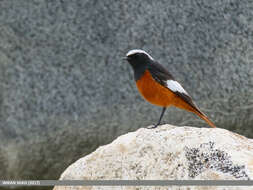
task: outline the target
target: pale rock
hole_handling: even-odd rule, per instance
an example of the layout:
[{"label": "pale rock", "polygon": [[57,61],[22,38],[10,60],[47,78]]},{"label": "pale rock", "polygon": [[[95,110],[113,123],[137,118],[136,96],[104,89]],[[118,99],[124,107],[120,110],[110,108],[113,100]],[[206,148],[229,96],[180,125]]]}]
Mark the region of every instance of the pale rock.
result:
[{"label": "pale rock", "polygon": [[[60,177],[60,180],[102,180],[106,179],[143,180],[153,179],[162,180],[190,180],[194,179],[213,180],[246,180],[253,179],[253,140],[220,128],[205,128],[183,127],[178,127],[166,124],[154,129],[150,129],[142,128],[136,131],[121,136],[108,145],[102,146],[92,153],[78,160],[67,168]],[[187,187],[182,186],[164,187],[94,187],[67,187],[69,186],[62,187],[58,186],[53,190],[70,189],[142,189],[214,189],[252,189],[252,187],[199,187],[195,186]]]}]

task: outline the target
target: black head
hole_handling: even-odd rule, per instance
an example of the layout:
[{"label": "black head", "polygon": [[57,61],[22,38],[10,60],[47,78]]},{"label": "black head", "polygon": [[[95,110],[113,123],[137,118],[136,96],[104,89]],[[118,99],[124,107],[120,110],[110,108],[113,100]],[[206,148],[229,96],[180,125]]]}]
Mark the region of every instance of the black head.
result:
[{"label": "black head", "polygon": [[138,49],[133,49],[135,50],[131,50],[126,54],[126,58],[127,60],[134,69],[140,67],[147,65],[149,62],[153,60],[153,58],[146,52],[142,50]]},{"label": "black head", "polygon": [[135,80],[137,81],[142,75],[145,71],[149,63],[153,61],[153,59],[149,54],[142,50],[138,49],[133,49],[135,50],[131,50],[126,54],[126,58],[129,63],[132,67],[134,71]]}]

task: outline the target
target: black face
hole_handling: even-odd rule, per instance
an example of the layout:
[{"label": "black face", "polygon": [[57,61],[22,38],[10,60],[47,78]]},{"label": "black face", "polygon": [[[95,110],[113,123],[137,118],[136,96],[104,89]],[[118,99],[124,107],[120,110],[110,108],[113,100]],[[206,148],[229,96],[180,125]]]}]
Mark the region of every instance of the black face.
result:
[{"label": "black face", "polygon": [[128,56],[127,55],[127,60],[134,69],[140,67],[147,65],[150,60],[150,58],[148,57],[149,56],[143,53],[136,53]]},{"label": "black face", "polygon": [[142,75],[145,71],[150,61],[152,61],[149,57],[149,56],[143,53],[137,53],[130,55],[126,58],[128,62],[129,62],[132,67],[134,71],[135,81],[139,80]]}]

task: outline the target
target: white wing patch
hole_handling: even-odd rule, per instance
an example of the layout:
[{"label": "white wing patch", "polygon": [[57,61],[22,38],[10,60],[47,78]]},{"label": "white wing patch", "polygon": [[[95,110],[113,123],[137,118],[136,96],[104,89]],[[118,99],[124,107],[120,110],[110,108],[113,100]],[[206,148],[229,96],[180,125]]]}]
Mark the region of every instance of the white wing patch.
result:
[{"label": "white wing patch", "polygon": [[138,53],[142,53],[147,55],[150,59],[154,60],[148,53],[143,50],[139,49],[135,49],[131,50],[125,55],[128,56]]},{"label": "white wing patch", "polygon": [[167,80],[167,82],[166,83],[168,88],[174,92],[177,92],[175,91],[186,94],[187,96],[188,94],[180,84],[181,83],[176,82],[178,81],[171,80]]}]

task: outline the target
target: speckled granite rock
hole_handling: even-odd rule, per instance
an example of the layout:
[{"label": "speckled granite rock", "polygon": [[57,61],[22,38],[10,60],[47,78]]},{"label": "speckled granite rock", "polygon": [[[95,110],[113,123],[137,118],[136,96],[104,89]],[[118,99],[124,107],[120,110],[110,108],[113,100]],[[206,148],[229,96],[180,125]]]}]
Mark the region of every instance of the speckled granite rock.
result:
[{"label": "speckled granite rock", "polygon": [[[253,66],[253,14],[252,10],[253,2],[233,0],[211,1],[139,1],[77,1],[71,0],[39,1],[1,0],[0,5],[0,138],[0,175],[2,179],[57,179],[63,169],[79,157],[91,152],[98,146],[109,142],[119,135],[156,122],[161,110],[146,103],[137,92],[130,67],[121,58],[131,48],[141,48],[147,51],[173,73],[201,108],[216,124],[253,138]],[[170,108],[164,118],[164,122],[173,124],[201,126],[206,125],[190,113]]]},{"label": "speckled granite rock", "polygon": [[[214,129],[186,127],[178,127],[170,125],[163,125],[153,130],[142,128],[138,130],[119,137],[111,143],[107,145],[99,147],[96,151],[80,159],[68,167],[63,173],[60,178],[62,180],[72,180],[121,179],[128,180],[143,179],[141,180],[150,179],[163,180],[182,179],[186,180],[190,179],[209,180],[248,180],[253,178],[253,141],[235,133],[230,132],[224,129]],[[231,187],[206,187],[206,189],[231,189]],[[55,187],[54,190],[69,189],[76,189],[73,187]],[[202,189],[199,187],[183,187],[186,189]],[[140,187],[137,189],[157,189],[157,187],[148,188],[146,187]],[[91,189],[109,189],[98,187],[88,188]],[[180,189],[176,186],[169,189]],[[79,188],[82,189],[87,189],[87,187]],[[242,189],[237,186],[236,189]]]}]

